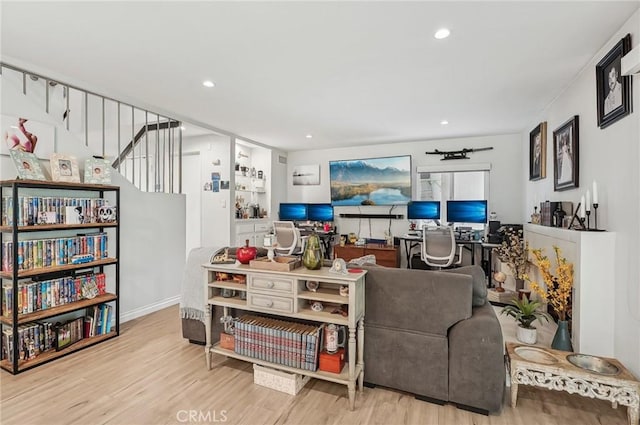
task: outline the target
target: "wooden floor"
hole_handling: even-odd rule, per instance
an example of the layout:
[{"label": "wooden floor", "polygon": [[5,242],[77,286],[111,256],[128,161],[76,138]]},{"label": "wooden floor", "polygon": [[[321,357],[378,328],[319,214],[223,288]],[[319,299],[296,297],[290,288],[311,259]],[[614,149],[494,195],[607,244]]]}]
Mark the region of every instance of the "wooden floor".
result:
[{"label": "wooden floor", "polygon": [[450,405],[440,406],[416,400],[411,395],[379,388],[365,390],[357,395],[355,411],[349,412],[346,387],[313,379],[296,397],[254,385],[251,364],[214,355],[214,369],[207,372],[202,346],[190,344],[181,337],[178,306],[174,306],[127,323],[122,326],[121,336],[117,338],[15,376],[3,371],[0,375],[0,421],[1,425],[58,424],[166,424],[195,423],[262,424],[502,424],[507,425],[552,424],[562,425],[573,424],[627,424],[626,408],[612,409],[609,403],[557,392],[520,387],[517,409],[511,409],[506,401],[501,414],[484,416],[457,409]]}]

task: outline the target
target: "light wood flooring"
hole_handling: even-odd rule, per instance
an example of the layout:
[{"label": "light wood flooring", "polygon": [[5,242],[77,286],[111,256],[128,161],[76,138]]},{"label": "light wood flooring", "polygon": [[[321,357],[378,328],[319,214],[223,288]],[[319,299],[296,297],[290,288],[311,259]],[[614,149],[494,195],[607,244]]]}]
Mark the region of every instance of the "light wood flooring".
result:
[{"label": "light wood flooring", "polygon": [[440,406],[417,400],[408,394],[380,388],[367,388],[356,396],[356,411],[348,411],[347,387],[314,379],[295,397],[253,384],[252,364],[213,355],[214,369],[207,371],[202,346],[190,344],[181,337],[179,313],[177,305],[124,324],[119,337],[15,376],[0,371],[0,421],[1,425],[60,424],[179,424],[183,423],[272,424],[441,424],[463,425],[500,424],[506,425],[559,424],[627,424],[626,408],[612,409],[609,403],[551,391],[520,387],[517,409],[512,409],[506,400],[501,414],[485,416],[457,409],[450,405]]}]

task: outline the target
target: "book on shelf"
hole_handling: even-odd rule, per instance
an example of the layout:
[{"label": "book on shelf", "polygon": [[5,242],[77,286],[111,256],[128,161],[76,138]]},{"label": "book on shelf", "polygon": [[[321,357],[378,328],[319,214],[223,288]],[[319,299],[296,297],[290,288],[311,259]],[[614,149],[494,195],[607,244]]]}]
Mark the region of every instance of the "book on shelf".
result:
[{"label": "book on shelf", "polygon": [[[109,206],[109,201],[102,198],[58,197],[24,196],[19,196],[17,201],[18,211],[18,226],[30,226],[48,224],[62,224],[101,223],[104,207]],[[2,199],[2,226],[13,226],[14,197],[5,195]]]}]

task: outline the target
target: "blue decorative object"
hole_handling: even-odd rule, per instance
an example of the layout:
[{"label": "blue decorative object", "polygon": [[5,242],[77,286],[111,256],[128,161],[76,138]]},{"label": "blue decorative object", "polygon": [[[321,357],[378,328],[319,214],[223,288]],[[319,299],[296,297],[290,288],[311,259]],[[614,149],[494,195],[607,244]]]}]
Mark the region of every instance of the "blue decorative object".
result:
[{"label": "blue decorative object", "polygon": [[551,348],[558,350],[567,351],[572,352],[573,350],[569,331],[568,326],[568,321],[564,320],[558,320],[558,326],[551,345]]}]

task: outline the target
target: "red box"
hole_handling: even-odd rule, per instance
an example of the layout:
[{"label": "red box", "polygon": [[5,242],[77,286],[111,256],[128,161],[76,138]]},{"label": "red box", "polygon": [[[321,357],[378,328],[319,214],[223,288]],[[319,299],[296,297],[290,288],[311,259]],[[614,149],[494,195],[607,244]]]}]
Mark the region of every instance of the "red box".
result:
[{"label": "red box", "polygon": [[332,354],[329,353],[324,350],[320,353],[319,370],[335,373],[340,373],[345,365],[345,352],[344,348],[339,348],[337,352]]},{"label": "red box", "polygon": [[227,350],[234,351],[234,339],[235,341],[234,335],[227,334],[223,332],[220,335],[220,347]]}]

